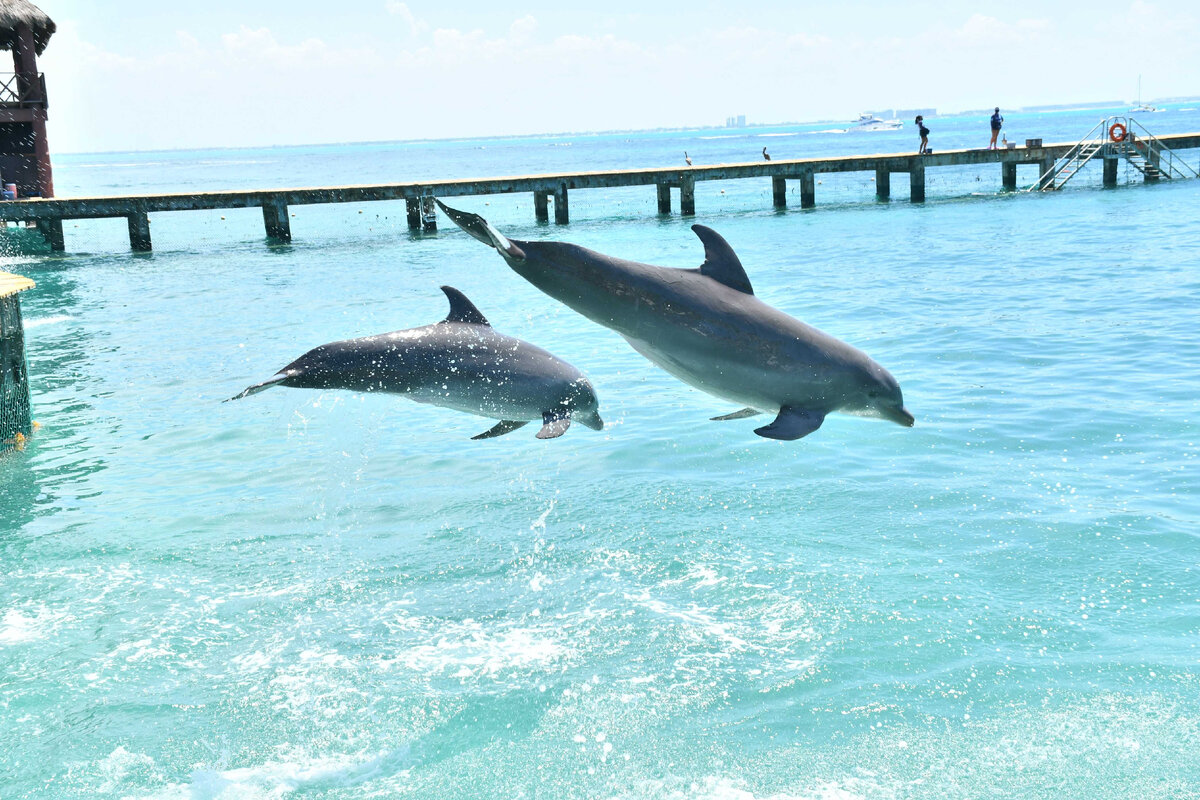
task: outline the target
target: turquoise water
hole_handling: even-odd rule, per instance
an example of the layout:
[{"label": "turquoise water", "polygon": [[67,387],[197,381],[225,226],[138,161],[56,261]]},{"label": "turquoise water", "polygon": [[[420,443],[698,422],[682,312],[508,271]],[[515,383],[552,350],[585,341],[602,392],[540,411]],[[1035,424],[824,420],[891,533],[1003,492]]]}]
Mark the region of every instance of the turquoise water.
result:
[{"label": "turquoise water", "polygon": [[[37,436],[0,462],[0,798],[498,797],[830,799],[1200,797],[1200,578],[1198,571],[1200,184],[1127,185],[1103,192],[1097,174],[1056,195],[999,195],[999,168],[929,172],[929,203],[871,203],[869,175],[822,178],[814,211],[772,211],[769,181],[698,185],[696,220],[655,216],[652,189],[573,193],[570,226],[536,225],[528,197],[459,199],[516,238],[563,239],[638,261],[693,268],[703,259],[691,222],[710,224],[733,244],[762,299],[862,348],[899,378],[915,428],[835,414],[814,436],[787,444],[753,436],[756,421],[708,422],[735,409],[669,378],[612,334],[543,296],[447,221],[436,235],[409,234],[401,204],[293,208],[293,245],[266,245],[259,211],[154,215],[154,253],[130,254],[123,221],[69,223],[66,255],[53,256],[13,231],[2,266],[38,281],[23,297]],[[608,166],[724,161],[740,153],[874,152],[911,148],[913,134],[826,134],[816,126],[727,134],[719,131],[262,150],[61,156],[55,163],[59,194],[361,182]],[[393,397],[277,389],[234,403],[220,403],[316,344],[441,320],[443,283],[461,288],[500,330],[548,348],[590,375],[609,427],[537,442],[529,428],[490,442],[469,441],[491,422]],[[1097,113],[1013,118],[1005,130],[1057,141],[1083,135]],[[931,121],[934,148],[986,143],[983,119]],[[1200,113],[1175,110],[1152,116],[1151,131],[1200,130]]]}]

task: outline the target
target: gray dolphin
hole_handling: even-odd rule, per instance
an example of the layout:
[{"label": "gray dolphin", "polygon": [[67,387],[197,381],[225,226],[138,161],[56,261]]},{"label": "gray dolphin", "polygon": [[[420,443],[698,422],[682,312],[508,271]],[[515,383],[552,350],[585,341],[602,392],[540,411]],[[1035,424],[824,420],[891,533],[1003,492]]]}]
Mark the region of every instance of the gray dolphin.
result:
[{"label": "gray dolphin", "polygon": [[777,415],[773,422],[754,431],[767,438],[794,440],[816,431],[831,411],[880,418],[911,427],[915,417],[904,407],[901,389],[893,376],[863,352],[756,299],[742,265],[726,240],[702,224],[691,227],[704,245],[706,260],[698,269],[667,268],[618,259],[569,243],[509,240],[481,217],[439,204],[445,213],[469,235],[497,249],[512,269],[542,291],[586,317],[621,334],[635,350],[685,383],[746,407],[713,420],[741,419],[764,412]]},{"label": "gray dolphin", "polygon": [[533,344],[496,332],[469,299],[453,287],[441,286],[451,305],[445,321],[421,327],[326,344],[312,349],[263,382],[251,386],[229,400],[239,399],[274,386],[398,393],[420,402],[501,420],[494,427],[472,439],[486,439],[506,434],[536,419],[544,423],[536,438],[547,439],[563,435],[573,418],[595,431],[603,428],[593,387],[581,371]]}]

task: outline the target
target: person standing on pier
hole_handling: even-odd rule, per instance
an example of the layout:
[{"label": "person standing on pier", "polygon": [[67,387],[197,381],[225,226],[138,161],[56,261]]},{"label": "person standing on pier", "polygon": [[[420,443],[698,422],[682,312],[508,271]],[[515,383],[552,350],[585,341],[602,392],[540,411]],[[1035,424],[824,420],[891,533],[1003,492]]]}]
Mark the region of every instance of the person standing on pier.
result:
[{"label": "person standing on pier", "polygon": [[995,113],[990,117],[991,138],[988,149],[997,149],[997,141],[1003,122],[1003,118],[1000,113],[1000,109],[996,106]]},{"label": "person standing on pier", "polygon": [[923,124],[923,115],[917,115],[914,121],[916,125],[918,125],[921,139],[918,154],[925,154],[927,151],[927,141],[930,130]]}]

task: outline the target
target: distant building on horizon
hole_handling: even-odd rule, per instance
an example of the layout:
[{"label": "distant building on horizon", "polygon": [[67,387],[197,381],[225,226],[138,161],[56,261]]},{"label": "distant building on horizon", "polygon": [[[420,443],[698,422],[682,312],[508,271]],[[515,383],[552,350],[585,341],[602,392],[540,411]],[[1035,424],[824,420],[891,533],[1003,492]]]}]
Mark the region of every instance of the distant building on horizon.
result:
[{"label": "distant building on horizon", "polygon": [[742,128],[746,127],[746,115],[740,115],[727,117],[725,123],[725,127],[730,128]]}]

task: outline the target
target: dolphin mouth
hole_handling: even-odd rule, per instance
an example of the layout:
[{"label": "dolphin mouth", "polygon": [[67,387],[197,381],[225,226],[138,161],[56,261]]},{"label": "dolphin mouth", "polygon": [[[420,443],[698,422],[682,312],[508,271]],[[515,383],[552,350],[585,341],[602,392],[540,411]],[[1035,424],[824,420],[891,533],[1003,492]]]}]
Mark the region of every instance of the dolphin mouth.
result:
[{"label": "dolphin mouth", "polygon": [[604,423],[597,411],[593,411],[586,413],[572,415],[577,421],[593,430],[599,431],[604,429]]},{"label": "dolphin mouth", "polygon": [[880,409],[884,418],[906,427],[913,427],[915,424],[915,416],[904,407],[889,407]]}]

